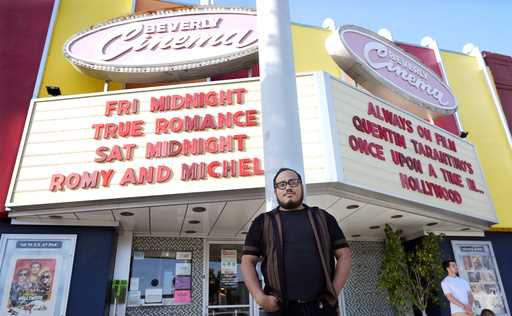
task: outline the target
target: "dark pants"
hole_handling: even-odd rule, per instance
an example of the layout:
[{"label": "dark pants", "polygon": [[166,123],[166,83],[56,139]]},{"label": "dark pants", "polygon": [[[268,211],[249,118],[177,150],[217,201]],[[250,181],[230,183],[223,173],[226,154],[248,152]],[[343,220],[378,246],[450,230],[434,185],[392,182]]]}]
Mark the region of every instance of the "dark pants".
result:
[{"label": "dark pants", "polygon": [[337,307],[334,307],[325,301],[323,300],[321,301],[315,301],[307,303],[300,303],[292,302],[286,307],[279,311],[275,312],[265,312],[259,314],[265,316],[338,316]]}]

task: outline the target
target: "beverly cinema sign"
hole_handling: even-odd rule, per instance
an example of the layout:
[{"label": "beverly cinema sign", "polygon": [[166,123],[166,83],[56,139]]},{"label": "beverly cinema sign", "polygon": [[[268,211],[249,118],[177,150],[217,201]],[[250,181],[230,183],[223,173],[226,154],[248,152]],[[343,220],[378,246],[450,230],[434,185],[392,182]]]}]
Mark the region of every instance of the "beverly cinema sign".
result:
[{"label": "beverly cinema sign", "polygon": [[64,44],[64,55],[78,70],[87,75],[106,80],[140,83],[163,82],[204,78],[216,74],[247,68],[257,62],[258,40],[256,28],[256,14],[253,10],[238,8],[218,8],[206,7],[175,11],[160,11],[150,14],[129,16],[96,25],[85,31],[74,35]]},{"label": "beverly cinema sign", "polygon": [[326,49],[336,63],[352,78],[370,92],[424,118],[430,119],[454,113],[457,108],[457,102],[449,87],[428,67],[390,41],[375,33],[357,26],[347,25],[333,31],[326,41]]}]

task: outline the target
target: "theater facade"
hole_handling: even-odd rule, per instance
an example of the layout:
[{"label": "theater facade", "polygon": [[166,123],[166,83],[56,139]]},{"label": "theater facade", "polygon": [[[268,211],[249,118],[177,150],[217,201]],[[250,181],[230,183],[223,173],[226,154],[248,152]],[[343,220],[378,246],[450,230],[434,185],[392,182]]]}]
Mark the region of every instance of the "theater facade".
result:
[{"label": "theater facade", "polygon": [[[54,36],[46,45],[61,45],[58,60],[67,69],[57,81],[65,95],[33,97],[30,103],[5,204],[10,223],[3,224],[0,279],[14,285],[14,275],[37,262],[53,276],[54,286],[49,288],[62,299],[50,296],[41,301],[52,315],[259,315],[259,308],[246,290],[239,267],[243,240],[253,219],[269,208],[265,203],[265,158],[263,153],[266,131],[262,118],[256,14],[252,9],[184,6],[165,4],[146,12],[149,1],[140,1],[131,10],[108,7],[111,16],[65,32],[55,23]],[[403,230],[404,238],[413,243],[430,231],[449,235],[445,256],[454,257],[465,267],[466,276],[476,279],[476,261],[482,262],[478,280],[474,279],[475,289],[482,284],[495,287],[493,294],[476,296],[482,307],[493,306],[502,315],[509,315],[510,282],[503,276],[503,262],[486,233],[499,219],[486,169],[476,145],[462,136],[461,108],[465,107],[449,80],[439,47],[397,43],[357,26],[331,27],[325,29],[292,24],[297,73],[296,80],[308,204],[326,209],[338,220],[354,253],[353,274],[339,299],[344,315],[391,315],[393,311],[376,285],[383,252],[384,224]],[[57,20],[76,15],[62,3],[57,6]],[[83,285],[94,289],[85,302],[76,289]],[[2,300],[1,309],[22,308],[7,300]],[[51,76],[52,61],[47,60],[46,76]],[[0,290],[0,297],[5,297],[10,289],[6,286]],[[55,42],[58,31],[69,34]]]}]

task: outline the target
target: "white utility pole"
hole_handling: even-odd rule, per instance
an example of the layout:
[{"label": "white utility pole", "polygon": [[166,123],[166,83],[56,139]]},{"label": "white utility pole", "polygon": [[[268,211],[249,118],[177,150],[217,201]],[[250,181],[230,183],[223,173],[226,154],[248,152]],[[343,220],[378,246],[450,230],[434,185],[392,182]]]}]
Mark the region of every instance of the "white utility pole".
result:
[{"label": "white utility pole", "polygon": [[287,167],[297,170],[305,181],[299,115],[297,98],[296,79],[292,47],[289,7],[288,0],[257,0],[257,6],[259,42],[259,58],[261,93],[262,111],[262,124],[264,139],[264,162],[266,189],[266,207],[268,211],[276,204],[272,180],[277,170],[283,167]]}]

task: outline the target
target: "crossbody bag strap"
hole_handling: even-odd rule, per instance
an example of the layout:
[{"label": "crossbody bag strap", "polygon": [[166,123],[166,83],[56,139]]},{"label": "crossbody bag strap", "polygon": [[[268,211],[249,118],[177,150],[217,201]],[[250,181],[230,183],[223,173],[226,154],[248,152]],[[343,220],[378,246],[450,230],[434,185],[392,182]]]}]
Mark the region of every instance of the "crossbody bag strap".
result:
[{"label": "crossbody bag strap", "polygon": [[271,213],[267,213],[264,215],[263,238],[266,258],[265,262],[269,286],[272,290],[278,291],[280,293],[281,289],[279,279],[277,263],[276,252],[276,244],[273,236],[274,236],[272,221],[271,217]]},{"label": "crossbody bag strap", "polygon": [[[331,304],[335,304],[336,300],[337,300],[336,296],[336,292],[333,284],[331,278],[332,273],[329,273],[330,269],[328,260],[330,253],[326,255],[326,251],[322,244],[320,234],[314,218],[313,211],[311,208],[308,208],[307,215],[308,213],[308,218],[312,227],[318,251],[320,255],[320,259],[325,279],[327,285],[327,289],[329,293],[332,297],[328,300]],[[314,211],[320,212],[317,207]]]}]

